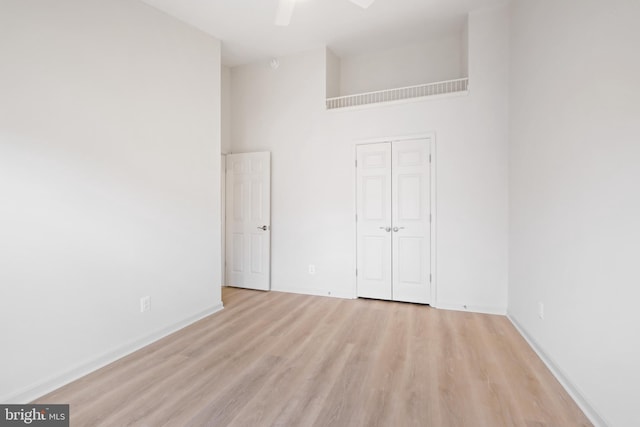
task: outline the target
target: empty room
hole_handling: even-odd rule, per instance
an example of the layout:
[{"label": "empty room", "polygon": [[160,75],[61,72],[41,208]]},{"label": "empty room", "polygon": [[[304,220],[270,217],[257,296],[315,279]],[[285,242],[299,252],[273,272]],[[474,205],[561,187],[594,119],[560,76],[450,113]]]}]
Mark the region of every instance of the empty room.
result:
[{"label": "empty room", "polygon": [[640,309],[640,96],[640,1],[623,0],[0,0],[0,426],[524,426],[640,427]]}]

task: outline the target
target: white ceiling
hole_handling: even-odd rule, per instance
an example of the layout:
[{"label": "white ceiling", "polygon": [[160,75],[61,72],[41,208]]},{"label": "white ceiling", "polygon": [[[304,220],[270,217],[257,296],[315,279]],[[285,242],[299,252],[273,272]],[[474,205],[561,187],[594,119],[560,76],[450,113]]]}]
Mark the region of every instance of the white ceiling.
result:
[{"label": "white ceiling", "polygon": [[180,19],[223,41],[222,58],[224,65],[233,66],[270,58],[282,56],[328,45],[339,56],[352,55],[378,49],[390,48],[424,40],[442,34],[461,30],[468,12],[502,3],[507,0],[377,0],[366,11],[346,0],[298,0],[291,23],[288,27],[275,26],[274,21],[278,0],[143,0],[144,2]]}]

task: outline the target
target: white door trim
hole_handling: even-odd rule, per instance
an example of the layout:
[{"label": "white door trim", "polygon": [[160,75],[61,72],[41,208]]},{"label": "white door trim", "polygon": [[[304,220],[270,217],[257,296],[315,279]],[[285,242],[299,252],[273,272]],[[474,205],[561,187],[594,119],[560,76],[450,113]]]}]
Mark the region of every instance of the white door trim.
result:
[{"label": "white door trim", "polygon": [[[437,141],[435,132],[424,132],[426,133],[378,137],[353,140],[353,152],[354,166],[357,158],[357,145],[418,139],[426,139],[430,140],[431,148],[430,187],[431,185],[430,198],[431,224],[430,223],[431,239],[430,251],[431,283],[430,289],[431,293],[431,298],[430,307],[437,307],[438,303],[437,294],[437,208]],[[357,213],[357,169],[354,167],[353,178],[354,197],[352,218],[354,219],[353,225],[354,245],[354,274],[352,282],[352,294],[354,299],[357,298],[357,278],[355,274],[355,265],[357,265],[357,225],[355,221]]]},{"label": "white door trim", "polygon": [[226,286],[226,154],[222,152],[221,157],[221,286]]}]

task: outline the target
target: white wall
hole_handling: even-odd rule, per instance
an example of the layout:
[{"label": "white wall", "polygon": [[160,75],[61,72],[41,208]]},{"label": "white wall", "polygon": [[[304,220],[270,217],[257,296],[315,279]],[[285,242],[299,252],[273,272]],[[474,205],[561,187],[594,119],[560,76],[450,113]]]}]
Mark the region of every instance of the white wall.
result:
[{"label": "white wall", "polygon": [[[36,0],[3,0],[0,16],[0,298],[0,402],[24,402],[204,314],[220,308],[220,42],[136,1]],[[151,295],[151,312],[139,313],[139,297]]]},{"label": "white wall", "polygon": [[231,103],[232,99],[231,90],[231,73],[230,68],[226,66],[222,66],[221,71],[221,149],[222,153],[229,153],[231,150]]},{"label": "white wall", "polygon": [[329,49],[326,49],[326,98],[341,97],[340,81],[341,75],[341,60],[336,54]]},{"label": "white wall", "polygon": [[[438,289],[437,299],[439,306],[498,312],[505,312],[507,297],[507,52],[507,10],[503,8],[471,14],[469,23],[471,80],[473,89],[470,95],[346,111],[328,111],[324,110],[326,54],[323,49],[280,59],[280,68],[274,72],[265,62],[232,68],[232,135],[234,152],[272,151],[272,285],[275,290],[353,297],[355,290],[355,220],[354,141],[365,138],[406,135],[434,131],[437,139]],[[310,277],[307,264],[316,264],[316,275]]]},{"label": "white wall", "polygon": [[341,95],[347,95],[380,90],[403,87],[467,77],[466,62],[466,29],[434,39],[391,49],[366,53],[355,56],[342,57],[340,64],[340,85]]},{"label": "white wall", "polygon": [[[517,0],[513,2],[511,31],[510,138],[510,245],[509,312],[596,414],[609,425],[623,427],[640,425],[638,398],[640,347],[637,328],[640,324],[638,255],[640,251],[640,102],[640,57],[638,53],[640,3],[634,0],[586,1],[552,0],[529,1]],[[539,301],[545,304],[544,321],[537,317]]]},{"label": "white wall", "polygon": [[469,40],[468,21],[468,17],[467,17],[460,36],[461,37],[460,60],[460,77],[468,77],[469,73],[468,62],[469,64]]}]

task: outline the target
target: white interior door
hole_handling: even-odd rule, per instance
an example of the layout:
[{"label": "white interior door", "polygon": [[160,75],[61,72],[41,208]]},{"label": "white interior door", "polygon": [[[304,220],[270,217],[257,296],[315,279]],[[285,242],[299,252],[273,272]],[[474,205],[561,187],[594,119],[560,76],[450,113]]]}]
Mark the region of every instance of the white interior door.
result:
[{"label": "white interior door", "polygon": [[391,169],[391,146],[389,143],[358,145],[357,151],[357,296],[362,297],[392,300],[391,256],[392,252],[391,235],[392,220],[391,197],[392,180]]},{"label": "white interior door", "polygon": [[270,152],[231,154],[227,155],[226,190],[226,221],[227,225],[226,240],[226,258],[227,262],[226,275],[227,284],[231,286],[262,290],[270,290]]},{"label": "white interior door", "polygon": [[431,259],[430,140],[422,139],[358,145],[357,153],[357,296],[420,303],[430,303],[431,289]]},{"label": "white interior door", "polygon": [[428,139],[392,142],[392,216],[393,220],[392,235],[392,258],[393,300],[419,303],[430,303],[430,168],[429,155],[430,149]]}]

